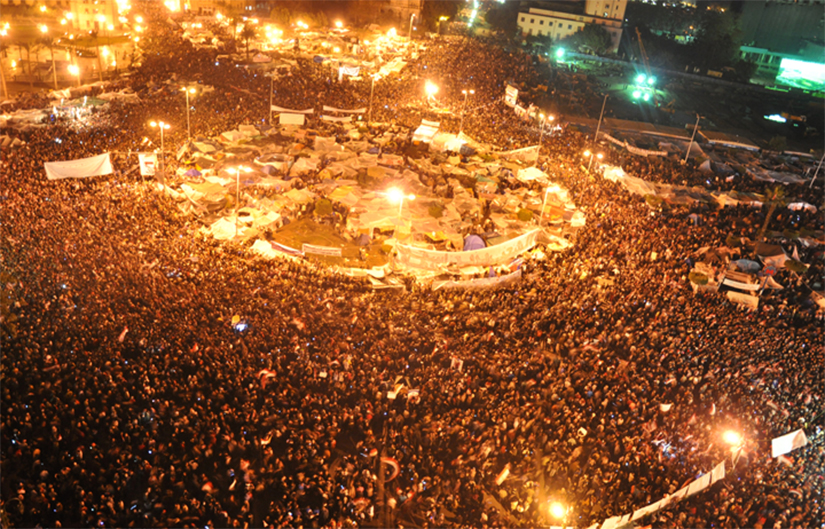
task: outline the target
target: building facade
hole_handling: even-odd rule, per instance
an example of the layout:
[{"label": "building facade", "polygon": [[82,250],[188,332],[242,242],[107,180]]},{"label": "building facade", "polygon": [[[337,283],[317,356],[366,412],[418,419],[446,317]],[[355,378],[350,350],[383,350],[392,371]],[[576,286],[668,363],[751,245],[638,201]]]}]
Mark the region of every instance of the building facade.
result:
[{"label": "building facade", "polygon": [[583,2],[574,2],[550,5],[550,9],[531,8],[526,12],[519,12],[517,23],[522,35],[548,36],[557,42],[569,37],[581,30],[588,24],[594,24],[602,26],[611,36],[613,46],[611,51],[615,53],[618,49],[621,38],[623,21],[628,0],[587,0]]}]

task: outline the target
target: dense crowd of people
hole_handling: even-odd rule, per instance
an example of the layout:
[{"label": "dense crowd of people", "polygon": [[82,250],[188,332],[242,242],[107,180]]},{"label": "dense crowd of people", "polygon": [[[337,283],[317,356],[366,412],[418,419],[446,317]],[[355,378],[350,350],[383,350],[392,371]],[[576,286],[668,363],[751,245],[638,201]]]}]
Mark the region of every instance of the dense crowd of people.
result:
[{"label": "dense crowd of people", "polygon": [[[47,181],[42,162],[141,149],[150,118],[171,121],[169,145],[185,140],[181,84],[199,80],[216,87],[194,103],[192,134],[203,137],[267,119],[269,78],[215,61],[214,51],[193,49],[162,21],[150,26],[143,63],[128,82],[142,98],[140,104],[113,103],[86,128],[62,122],[24,134],[25,146],[0,152],[0,257],[2,261],[2,495],[4,515],[14,527],[340,527],[344,526],[529,527],[559,523],[547,514],[550,500],[569,506],[564,524],[585,528],[659,500],[725,459],[729,477],[643,521],[659,527],[810,527],[822,525],[823,326],[808,286],[822,276],[821,247],[799,248],[809,274],[780,270],[775,279],[787,289],[764,294],[756,311],[746,311],[717,294],[694,294],[687,276],[700,248],[722,246],[730,233],[755,239],[768,208],[713,208],[701,204],[653,210],[643,199],[579,167],[588,138],[572,129],[545,139],[540,163],[587,213],[587,225],[574,236],[574,248],[523,264],[523,280],[515,286],[486,292],[412,290],[375,294],[365,283],[304,262],[260,260],[244,244],[206,239],[166,196],[145,189],[121,157],[116,174],[95,179]],[[462,88],[472,82],[478,107],[465,118],[464,129],[471,137],[506,149],[535,144],[537,133],[500,101],[507,80],[535,82],[530,56],[510,53],[475,40],[432,41],[398,78],[375,83],[375,121],[414,127],[427,112],[420,85],[431,76],[442,82],[444,102],[460,109]],[[277,105],[361,107],[369,100],[369,82],[339,84],[323,67],[301,60],[291,73],[275,80]],[[695,177],[688,168],[611,153],[632,174],[677,183]],[[780,461],[770,457],[770,439],[803,427],[811,443]],[[771,229],[822,230],[822,216],[776,210]],[[721,434],[728,429],[742,433],[743,451],[735,464]],[[807,194],[801,186],[790,186],[788,194]]]}]

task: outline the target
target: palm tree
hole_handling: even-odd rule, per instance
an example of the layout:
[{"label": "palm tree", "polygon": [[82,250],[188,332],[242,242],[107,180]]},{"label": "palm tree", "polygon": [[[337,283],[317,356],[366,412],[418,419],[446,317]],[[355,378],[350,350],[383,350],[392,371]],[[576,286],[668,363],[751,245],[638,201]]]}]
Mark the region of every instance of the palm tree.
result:
[{"label": "palm tree", "polygon": [[757,237],[757,241],[764,242],[765,240],[765,234],[770,221],[777,207],[785,205],[785,188],[781,185],[777,185],[772,189],[766,189],[765,199],[770,205],[765,221]]},{"label": "palm tree", "polygon": [[256,27],[249,23],[245,24],[240,33],[240,37],[245,43],[246,52],[246,56],[247,62],[249,59],[249,40],[257,37],[257,31]]},{"label": "palm tree", "polygon": [[54,55],[54,44],[53,39],[49,37],[44,35],[38,39],[38,43],[42,46],[46,47],[50,50],[52,66],[54,87],[55,90],[58,90],[58,85],[56,71],[56,67]]}]

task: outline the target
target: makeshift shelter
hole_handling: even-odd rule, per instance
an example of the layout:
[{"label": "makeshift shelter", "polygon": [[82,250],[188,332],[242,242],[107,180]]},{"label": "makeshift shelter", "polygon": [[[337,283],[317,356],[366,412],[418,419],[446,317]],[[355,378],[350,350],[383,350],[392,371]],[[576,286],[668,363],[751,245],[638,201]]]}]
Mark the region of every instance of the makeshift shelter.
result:
[{"label": "makeshift shelter", "polygon": [[464,240],[463,251],[472,251],[482,249],[486,247],[484,240],[478,235],[468,235]]}]

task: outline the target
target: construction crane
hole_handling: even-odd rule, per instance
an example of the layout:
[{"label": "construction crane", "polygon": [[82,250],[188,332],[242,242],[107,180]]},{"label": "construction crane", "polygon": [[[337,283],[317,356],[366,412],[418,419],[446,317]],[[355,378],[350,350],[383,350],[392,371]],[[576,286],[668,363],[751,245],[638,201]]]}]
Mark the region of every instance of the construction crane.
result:
[{"label": "construction crane", "polygon": [[[635,30],[638,38],[638,42],[641,56],[642,57],[648,79],[653,78],[651,72],[647,55],[644,46],[641,34],[638,27],[636,27]],[[655,87],[652,88],[652,93],[655,106],[658,107]]]}]

